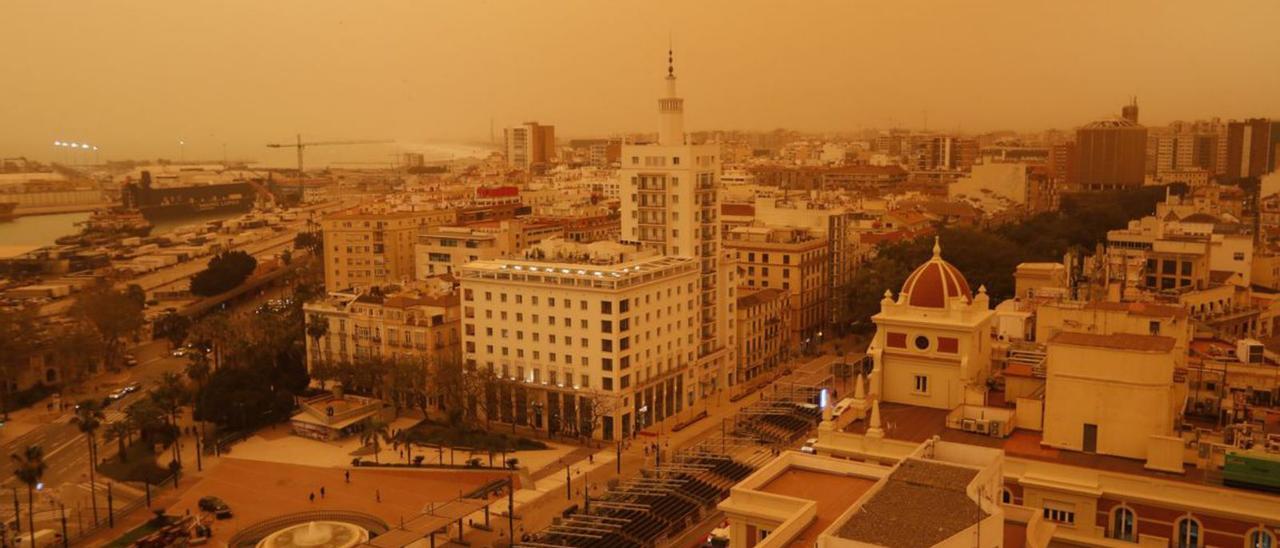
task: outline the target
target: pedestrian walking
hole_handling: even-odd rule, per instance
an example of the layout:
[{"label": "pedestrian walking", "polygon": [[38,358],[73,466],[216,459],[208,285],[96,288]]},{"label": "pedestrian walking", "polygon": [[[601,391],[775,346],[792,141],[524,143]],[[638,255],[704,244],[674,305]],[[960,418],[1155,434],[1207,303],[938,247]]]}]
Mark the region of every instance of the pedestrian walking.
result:
[{"label": "pedestrian walking", "polygon": [[345,481],[346,483],[350,483],[350,470],[346,470],[344,471]]},{"label": "pedestrian walking", "polygon": [[309,495],[309,501],[312,503],[314,503],[315,497],[315,493],[313,492],[312,491]]},{"label": "pedestrian walking", "polygon": [[380,489],[375,489],[375,498],[376,502],[380,503],[381,502]]},{"label": "pedestrian walking", "polygon": [[321,486],[319,490],[321,498],[322,499],[326,498],[325,497],[325,487]]}]

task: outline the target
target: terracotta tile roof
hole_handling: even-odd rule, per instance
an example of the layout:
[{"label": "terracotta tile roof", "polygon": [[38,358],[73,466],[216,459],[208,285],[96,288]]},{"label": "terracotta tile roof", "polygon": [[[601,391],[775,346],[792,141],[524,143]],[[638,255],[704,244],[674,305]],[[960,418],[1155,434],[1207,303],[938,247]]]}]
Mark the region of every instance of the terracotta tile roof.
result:
[{"label": "terracotta tile roof", "polygon": [[1143,352],[1168,352],[1172,350],[1175,344],[1175,340],[1169,337],[1149,335],[1119,334],[1104,335],[1083,333],[1061,332],[1051,338],[1050,344],[1061,344]]},{"label": "terracotta tile roof", "polygon": [[959,297],[968,302],[972,294],[966,279],[956,267],[938,257],[934,258],[919,267],[908,277],[901,290],[908,298],[908,305],[933,308],[946,308],[946,304],[950,299]]}]

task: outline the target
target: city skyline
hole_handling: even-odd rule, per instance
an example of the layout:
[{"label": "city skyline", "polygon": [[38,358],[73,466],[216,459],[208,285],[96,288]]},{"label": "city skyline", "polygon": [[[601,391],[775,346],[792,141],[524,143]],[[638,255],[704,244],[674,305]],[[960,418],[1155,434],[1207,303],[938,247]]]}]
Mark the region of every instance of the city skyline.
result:
[{"label": "city skyline", "polygon": [[[674,42],[685,95],[697,106],[689,130],[711,129],[833,131],[895,126],[953,131],[1068,129],[1114,115],[1116,105],[1136,94],[1147,125],[1214,117],[1226,119],[1273,115],[1280,77],[1267,63],[1280,44],[1264,25],[1279,8],[1269,3],[1235,3],[1210,13],[1192,12],[1193,3],[1094,4],[1078,9],[996,2],[977,7],[918,3],[888,9],[872,5],[803,5],[779,14],[757,5],[681,6],[658,4],[607,14],[580,3],[545,6],[452,6],[396,4],[368,11],[332,4],[308,12],[304,20],[288,5],[258,6],[252,12],[141,4],[129,9],[20,3],[2,24],[0,47],[28,53],[0,61],[14,82],[0,93],[0,116],[9,121],[0,146],[8,155],[53,156],[55,139],[101,144],[103,158],[248,158],[283,164],[289,155],[262,147],[297,133],[324,139],[386,138],[407,142],[489,142],[490,129],[536,120],[556,125],[561,138],[652,131],[646,100],[659,91],[653,77],[663,74],[668,38]],[[47,39],[60,30],[76,30],[77,41]]]}]

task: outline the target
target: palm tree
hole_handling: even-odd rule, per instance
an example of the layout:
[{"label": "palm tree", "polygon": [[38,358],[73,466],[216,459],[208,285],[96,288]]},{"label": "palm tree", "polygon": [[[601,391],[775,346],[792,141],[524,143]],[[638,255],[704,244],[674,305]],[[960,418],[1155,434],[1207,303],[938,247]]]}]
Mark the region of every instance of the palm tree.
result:
[{"label": "palm tree", "polygon": [[384,420],[378,417],[371,417],[365,421],[361,434],[361,443],[367,445],[372,445],[374,452],[375,463],[380,464],[378,452],[380,452],[381,442],[392,441],[389,432],[389,424]]},{"label": "palm tree", "polygon": [[14,475],[27,486],[28,498],[28,520],[29,532],[32,536],[30,544],[34,545],[34,492],[48,466],[44,461],[44,451],[39,445],[30,445],[23,452],[10,454],[15,466]]},{"label": "palm tree", "polygon": [[130,419],[126,419],[116,422],[108,424],[104,432],[106,439],[115,439],[118,443],[118,454],[121,462],[127,462],[127,443],[133,429]]},{"label": "palm tree", "polygon": [[180,438],[180,431],[178,425],[178,417],[189,396],[187,388],[181,377],[177,374],[172,372],[165,372],[161,378],[158,386],[150,394],[151,398],[167,417],[170,432],[173,437],[173,458],[175,462],[181,462]]},{"label": "palm tree", "polygon": [[406,451],[406,457],[405,461],[408,465],[412,460],[412,452],[413,442],[411,438],[410,432],[406,430],[407,431],[402,431],[391,439],[394,449],[398,450],[403,447]]},{"label": "palm tree", "polygon": [[98,401],[88,399],[83,401],[77,406],[72,422],[76,424],[81,433],[85,434],[89,452],[89,464],[90,486],[94,524],[98,524],[98,513],[96,497],[96,482],[95,471],[98,460],[97,453],[96,432],[101,426],[101,421],[105,418]]}]

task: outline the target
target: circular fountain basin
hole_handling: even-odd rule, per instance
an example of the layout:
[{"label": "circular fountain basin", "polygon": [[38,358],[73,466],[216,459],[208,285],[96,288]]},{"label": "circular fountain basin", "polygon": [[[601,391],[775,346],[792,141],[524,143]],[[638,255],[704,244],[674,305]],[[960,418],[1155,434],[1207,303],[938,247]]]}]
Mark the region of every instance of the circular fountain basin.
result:
[{"label": "circular fountain basin", "polygon": [[369,536],[367,529],[348,523],[335,521],[313,521],[284,528],[268,535],[257,544],[257,548],[351,548],[368,540]]}]

